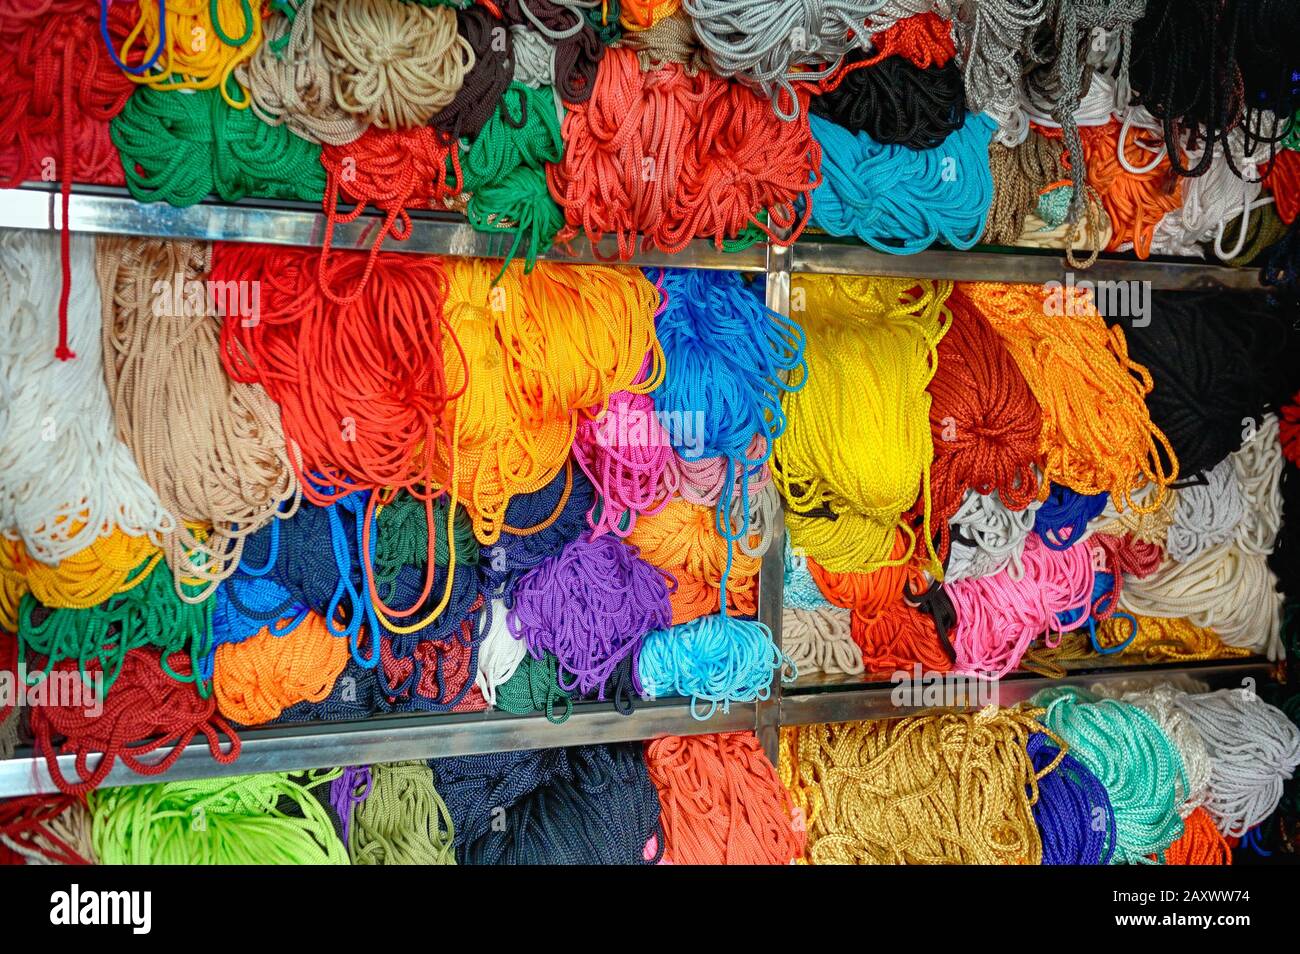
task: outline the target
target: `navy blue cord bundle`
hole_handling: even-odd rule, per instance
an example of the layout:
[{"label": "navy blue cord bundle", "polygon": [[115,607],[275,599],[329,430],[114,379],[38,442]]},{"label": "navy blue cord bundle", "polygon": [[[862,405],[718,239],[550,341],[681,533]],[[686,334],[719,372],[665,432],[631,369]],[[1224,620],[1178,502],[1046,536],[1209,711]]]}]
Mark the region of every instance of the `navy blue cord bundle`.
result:
[{"label": "navy blue cord bundle", "polygon": [[1081,539],[1088,523],[1105,509],[1108,494],[1084,495],[1059,484],[1052,484],[1047,498],[1035,515],[1034,530],[1050,550],[1065,550]]},{"label": "navy blue cord bundle", "polygon": [[349,658],[347,665],[336,681],[329,695],[319,702],[302,701],[287,708],[271,724],[287,724],[363,720],[380,711],[376,669],[361,666],[355,659]]},{"label": "navy blue cord bundle", "polygon": [[641,744],[632,743],[490,754],[431,760],[437,790],[447,805],[454,823],[457,861],[464,864],[645,864],[644,850],[652,835],[663,845],[658,794],[649,776]]},{"label": "navy blue cord bundle", "polygon": [[[1042,863],[1046,865],[1109,865],[1114,849],[1115,816],[1106,789],[1084,765],[1067,753],[1054,770],[1038,781],[1039,798],[1031,810],[1042,839]],[[1027,751],[1036,771],[1042,772],[1060,754],[1060,749],[1045,733],[1034,733],[1028,742]]]}]

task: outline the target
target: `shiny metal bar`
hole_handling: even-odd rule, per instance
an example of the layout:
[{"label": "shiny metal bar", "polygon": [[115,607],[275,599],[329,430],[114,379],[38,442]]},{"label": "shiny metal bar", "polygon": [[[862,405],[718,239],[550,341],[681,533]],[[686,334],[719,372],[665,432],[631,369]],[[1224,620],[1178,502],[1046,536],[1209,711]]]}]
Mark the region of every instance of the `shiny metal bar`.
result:
[{"label": "shiny metal bar", "polygon": [[[103,787],[309,769],[539,748],[633,741],[663,737],[752,730],[755,723],[754,704],[733,704],[728,712],[717,711],[709,720],[695,720],[685,699],[641,703],[632,716],[619,716],[608,704],[578,704],[568,722],[555,726],[540,715],[518,716],[496,711],[457,714],[384,716],[356,722],[253,728],[241,731],[242,755],[230,766],[214,762],[205,743],[191,743],[167,773],[152,777],[138,776],[120,764],[113,767]],[[23,748],[13,758],[0,762],[0,797],[56,792],[44,759]],[[65,777],[73,777],[73,756],[59,756],[59,766]]]}]

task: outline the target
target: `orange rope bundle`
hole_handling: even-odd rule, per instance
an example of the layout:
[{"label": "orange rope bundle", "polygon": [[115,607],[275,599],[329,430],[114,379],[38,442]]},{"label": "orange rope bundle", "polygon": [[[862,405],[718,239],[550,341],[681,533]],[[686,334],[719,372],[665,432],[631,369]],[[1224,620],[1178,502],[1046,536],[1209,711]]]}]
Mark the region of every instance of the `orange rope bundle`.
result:
[{"label": "orange rope bundle", "polygon": [[658,739],[646,745],[646,764],[660,797],[665,859],[673,864],[787,864],[803,854],[804,840],[800,816],[794,813],[792,800],[752,732]]},{"label": "orange rope bundle", "polygon": [[1231,848],[1204,807],[1198,807],[1184,820],[1183,834],[1166,849],[1163,860],[1166,865],[1228,865],[1232,863]]},{"label": "orange rope bundle", "polygon": [[[323,208],[328,220],[318,267],[319,284],[327,299],[338,305],[352,304],[361,297],[377,264],[380,247],[388,235],[400,241],[410,237],[412,226],[409,209],[444,209],[446,199],[457,192],[462,178],[457,143],[444,141],[431,127],[421,126],[413,129],[388,131],[373,127],[356,140],[345,145],[326,145],[321,151],[321,163],[328,175]],[[353,222],[372,205],[386,214],[377,235],[359,277],[348,255],[342,264],[327,265],[337,223]],[[355,205],[350,211],[338,213],[340,194]],[[352,288],[345,294],[337,291],[340,274]],[[453,172],[453,180],[447,180],[448,158]]]},{"label": "orange rope bundle", "polygon": [[[456,495],[471,513],[477,538],[485,545],[495,544],[502,529],[506,506],[513,496],[536,491],[547,485],[566,463],[580,417],[598,416],[614,392],[648,393],[663,383],[663,354],[654,333],[654,316],[660,301],[656,288],[638,271],[604,266],[574,267],[539,263],[530,273],[520,264],[511,264],[493,285],[498,268],[483,260],[457,259],[448,263],[449,282],[445,309],[446,320],[465,351],[446,352],[448,381],[468,380],[463,394],[451,396],[459,426],[454,471],[449,447],[437,445],[434,472],[446,486],[454,483]],[[642,380],[637,378],[648,355],[651,367]]]},{"label": "orange rope bundle", "polygon": [[1273,195],[1278,216],[1285,224],[1290,225],[1300,211],[1300,152],[1288,149],[1282,149],[1277,152],[1275,156],[1263,169],[1263,185]]},{"label": "orange rope bundle", "polygon": [[937,551],[941,560],[947,556],[950,538],[949,520],[958,510],[968,488],[985,495],[995,493],[1009,510],[1021,510],[1038,497],[1039,438],[1042,431],[1042,409],[1012,356],[990,324],[958,287],[946,302],[954,317],[947,333],[938,346],[938,368],[927,389],[931,395],[930,422],[934,453],[931,477],[932,526],[937,527],[940,539]]},{"label": "orange rope bundle", "polygon": [[[727,566],[728,544],[716,531],[716,509],[674,499],[658,514],[641,516],[627,539],[628,543],[638,548],[642,559],[676,578],[678,587],[670,595],[674,626],[718,612],[722,578]],[[728,611],[752,616],[756,610],[757,576],[761,560],[734,548],[727,585]]]},{"label": "orange rope bundle", "polygon": [[284,635],[278,635],[266,627],[244,642],[220,644],[216,651],[213,687],[218,709],[222,715],[241,725],[256,725],[272,721],[286,708],[303,701],[320,702],[329,695],[337,679],[345,669],[349,658],[348,640],[333,637],[318,614],[309,612],[301,622]]},{"label": "orange rope bundle", "polygon": [[910,563],[902,560],[907,555],[908,541],[901,532],[896,532],[896,540],[890,556],[891,563],[866,573],[838,573],[828,570],[811,558],[807,560],[808,569],[819,590],[834,605],[852,610],[855,618],[855,625],[868,625],[889,607],[903,599],[905,587],[909,586],[913,592],[922,592],[928,583],[915,561]]},{"label": "orange rope bundle", "polygon": [[[982,283],[960,283],[955,292],[982,313],[1003,340],[1043,411],[1040,447],[1045,478],[1039,496],[1046,496],[1049,480],[1083,494],[1109,493],[1116,508],[1148,512],[1159,508],[1165,497],[1165,488],[1177,478],[1177,460],[1163,432],[1152,421],[1144,400],[1153,388],[1148,369],[1130,359],[1122,328],[1106,326],[1087,291],[1072,287]],[[1156,488],[1145,501],[1135,501],[1133,492],[1150,483]]]},{"label": "orange rope bundle", "polygon": [[[222,361],[234,381],[261,384],[280,409],[285,439],[299,446],[302,460],[294,460],[305,496],[315,504],[325,505],[356,488],[405,488],[424,501],[436,492],[415,490],[415,484],[428,481],[429,449],[440,440],[446,402],[459,394],[465,382],[444,376],[443,306],[448,282],[439,260],[388,253],[367,260],[359,254],[342,255],[334,273],[354,280],[373,266],[374,278],[354,303],[340,306],[322,295],[315,279],[320,253],[302,249],[216,243],[212,249],[212,280],[260,283],[260,314],[255,322],[227,315],[222,330]],[[450,353],[458,346],[454,338],[445,347]]]},{"label": "orange rope bundle", "polygon": [[[1174,174],[1167,155],[1149,171],[1137,174],[1126,171],[1118,157],[1120,124],[1113,121],[1105,125],[1080,129],[1087,169],[1087,181],[1100,197],[1113,229],[1108,250],[1116,250],[1126,243],[1131,243],[1137,256],[1144,259],[1149,256],[1155,228],[1165,214],[1182,206],[1182,180]],[[1149,164],[1149,155],[1131,136],[1124,142],[1125,156],[1137,169]],[[1049,136],[1054,131],[1043,130]]]},{"label": "orange rope bundle", "polygon": [[901,56],[919,68],[924,69],[934,66],[943,67],[957,54],[950,23],[932,11],[896,20],[886,28],[871,34],[872,55],[847,62],[836,72],[818,84],[820,93],[831,92],[838,88],[845,77],[856,70],[876,64],[889,56]]},{"label": "orange rope bundle", "polygon": [[921,612],[900,599],[887,607],[874,619],[868,620],[855,613],[852,618],[851,636],[862,652],[863,661],[867,671],[874,673],[893,673],[901,670],[910,672],[918,662],[925,672],[946,672],[952,668],[952,661],[940,642],[934,620],[928,613]]},{"label": "orange rope bundle", "polygon": [[[720,249],[737,240],[750,245],[765,233],[777,239],[774,229],[792,229],[791,241],[801,233],[811,209],[811,192],[820,182],[820,148],[811,136],[805,108],[796,122],[782,122],[761,95],[702,70],[692,76],[681,64],[669,63],[654,71],[642,72],[634,50],[610,47],[600,64],[591,100],[571,105],[561,128],[565,146],[563,161],[546,167],[550,194],[564,210],[567,224],[558,237],[563,241],[583,232],[593,242],[613,232],[622,259],[635,253],[639,234],[643,244],[671,254],[682,251],[693,238],[709,238]],[[806,200],[802,216],[796,207],[801,196]]]}]

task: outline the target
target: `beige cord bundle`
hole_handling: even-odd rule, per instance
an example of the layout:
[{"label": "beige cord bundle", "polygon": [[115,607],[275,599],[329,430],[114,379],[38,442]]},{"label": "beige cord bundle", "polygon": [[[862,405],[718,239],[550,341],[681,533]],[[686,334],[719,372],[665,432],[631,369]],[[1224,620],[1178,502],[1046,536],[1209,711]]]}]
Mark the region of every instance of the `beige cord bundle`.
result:
[{"label": "beige cord bundle", "polygon": [[334,97],[340,109],[382,129],[393,129],[421,127],[452,101],[476,59],[472,46],[458,33],[455,12],[447,7],[427,7],[390,0],[317,0],[313,12],[314,25],[321,42],[328,71],[332,76]]},{"label": "beige cord bundle", "polygon": [[1149,498],[1156,493],[1155,485],[1147,485],[1132,494],[1140,506],[1119,511],[1112,501],[1108,499],[1105,509],[1092,523],[1089,529],[1094,532],[1120,536],[1127,534],[1137,541],[1155,544],[1164,548],[1177,504],[1178,490],[1167,487],[1161,504],[1153,509],[1149,509]]},{"label": "beige cord bundle", "polygon": [[851,611],[840,607],[828,605],[809,610],[789,607],[783,608],[782,649],[794,664],[801,675],[819,672],[834,675],[860,675],[865,669],[861,651],[851,636]]},{"label": "beige cord bundle", "polygon": [[[0,842],[24,858],[27,865],[42,865],[46,866],[63,864],[57,858],[66,856],[69,849],[79,857],[93,862],[96,857],[92,839],[92,817],[84,802],[78,800],[70,802],[62,812],[40,825],[33,828],[23,840],[0,834]],[[63,844],[58,845],[50,839],[56,839]]]},{"label": "beige cord bundle", "polygon": [[1012,148],[995,141],[989,146],[989,165],[994,184],[994,193],[982,242],[990,244],[1013,245],[1024,231],[1025,217],[1037,207],[1039,196],[1044,188],[1065,178],[1067,174],[1060,141],[1049,138],[1032,129],[1025,141]]},{"label": "beige cord bundle", "polygon": [[1036,773],[1025,748],[1032,733],[1045,731],[1027,710],[989,707],[977,713],[931,713],[895,720],[800,727],[788,750],[797,760],[796,766],[783,765],[783,777],[798,806],[807,813],[808,857],[813,864],[863,863],[1041,864],[1042,844],[1031,810],[1038,797],[1037,782],[1056,765]]},{"label": "beige cord bundle", "polygon": [[684,11],[678,10],[671,15],[663,18],[647,29],[626,33],[620,42],[637,53],[642,70],[655,70],[668,63],[681,63],[692,76],[701,69],[707,69],[707,62],[690,18]]},{"label": "beige cord bundle", "polygon": [[1178,563],[1166,558],[1157,571],[1146,579],[1128,579],[1120,596],[1120,607],[1134,614],[1171,618],[1185,618],[1195,626],[1214,630],[1226,645],[1267,653],[1270,659],[1278,659],[1282,651],[1280,639],[1282,595],[1277,589],[1277,578],[1268,567],[1266,556],[1244,553],[1232,542],[1206,550],[1193,561]]},{"label": "beige cord bundle", "polygon": [[1243,499],[1245,512],[1236,532],[1237,545],[1245,554],[1267,555],[1273,552],[1281,525],[1283,504],[1280,486],[1284,462],[1279,436],[1279,422],[1276,414],[1268,413],[1256,431],[1231,458]]},{"label": "beige cord bundle", "polygon": [[[232,382],[221,365],[221,319],[212,311],[206,284],[209,250],[203,243],[108,237],[98,243],[97,267],[103,303],[104,370],[120,437],[132,451],[143,474],[179,525],[164,547],[183,599],[199,603],[237,567],[245,537],[276,517],[296,512],[300,490],[280,426],[278,409],[259,386]],[[207,581],[202,590],[181,592],[181,579]],[[177,299],[184,314],[175,315]],[[256,303],[251,294],[243,303]]]},{"label": "beige cord bundle", "polygon": [[21,707],[15,703],[4,715],[0,715],[0,761],[10,758],[18,744],[19,738],[19,728],[21,720]]},{"label": "beige cord bundle", "polygon": [[372,765],[370,769],[372,782],[369,795],[355,807],[348,837],[348,855],[354,865],[452,865],[456,864],[453,841],[454,828],[449,809],[434,787],[432,771],[424,761]]},{"label": "beige cord bundle", "polygon": [[249,91],[253,112],[268,125],[286,125],[295,135],[313,142],[332,145],[343,145],[355,140],[365,131],[366,122],[339,106],[321,42],[315,31],[313,9],[316,0],[302,0],[292,21],[279,11],[272,13],[265,26],[266,38],[249,61],[237,69],[236,78]]}]

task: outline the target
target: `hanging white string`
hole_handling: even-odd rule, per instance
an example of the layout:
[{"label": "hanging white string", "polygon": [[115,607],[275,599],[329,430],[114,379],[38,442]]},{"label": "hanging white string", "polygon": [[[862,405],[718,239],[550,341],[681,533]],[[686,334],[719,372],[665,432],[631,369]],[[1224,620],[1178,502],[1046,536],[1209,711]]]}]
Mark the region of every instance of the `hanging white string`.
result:
[{"label": "hanging white string", "polygon": [[1279,434],[1279,423],[1276,415],[1269,412],[1255,432],[1231,457],[1243,497],[1245,513],[1236,533],[1237,544],[1244,553],[1267,555],[1273,552],[1282,521],[1282,496],[1280,487],[1284,463]]},{"label": "hanging white string", "polygon": [[1230,455],[1206,473],[1206,484],[1187,486],[1179,489],[1172,523],[1169,528],[1166,548],[1170,559],[1182,562],[1192,560],[1209,548],[1232,539],[1245,516],[1245,505],[1233,459]]},{"label": "hanging white string", "polygon": [[984,495],[968,490],[959,508],[949,522],[952,532],[949,560],[945,572],[945,582],[982,577],[1007,570],[1013,579],[1019,579],[1023,574],[1023,566],[1020,559],[1028,534],[1032,531],[1035,513],[1040,505],[1035,501],[1022,511],[1011,511],[1003,505],[996,494]]},{"label": "hanging white string", "polygon": [[475,678],[475,683],[482,693],[489,707],[495,706],[497,687],[508,681],[520,666],[527,652],[525,640],[515,638],[510,632],[507,620],[508,610],[502,600],[493,600],[491,606],[491,624],[478,652],[478,668]]}]

